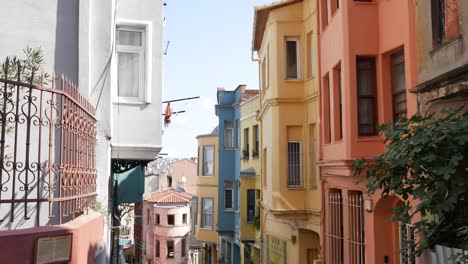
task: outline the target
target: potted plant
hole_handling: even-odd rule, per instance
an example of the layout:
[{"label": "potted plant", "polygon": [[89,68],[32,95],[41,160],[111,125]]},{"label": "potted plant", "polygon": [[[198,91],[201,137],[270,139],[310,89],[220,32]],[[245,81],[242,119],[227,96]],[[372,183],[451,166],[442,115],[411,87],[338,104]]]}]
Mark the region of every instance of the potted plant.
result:
[{"label": "potted plant", "polygon": [[252,157],[256,159],[259,157],[258,151],[254,149],[252,149]]},{"label": "potted plant", "polygon": [[243,149],[242,152],[242,157],[244,160],[248,160],[249,158],[249,150],[247,149]]}]

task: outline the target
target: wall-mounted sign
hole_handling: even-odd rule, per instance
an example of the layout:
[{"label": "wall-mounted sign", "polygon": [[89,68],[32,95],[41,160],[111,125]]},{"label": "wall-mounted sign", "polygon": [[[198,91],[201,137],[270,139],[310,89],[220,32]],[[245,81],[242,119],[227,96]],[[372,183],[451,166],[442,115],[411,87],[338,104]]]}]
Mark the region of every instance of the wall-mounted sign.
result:
[{"label": "wall-mounted sign", "polygon": [[267,263],[276,264],[286,264],[287,255],[286,248],[286,242],[272,236],[267,235],[267,243],[268,245],[267,250],[268,256]]},{"label": "wall-mounted sign", "polygon": [[58,263],[67,262],[71,260],[72,239],[72,234],[66,234],[64,235],[50,236],[38,238],[36,242],[36,257],[35,264],[41,264]]}]

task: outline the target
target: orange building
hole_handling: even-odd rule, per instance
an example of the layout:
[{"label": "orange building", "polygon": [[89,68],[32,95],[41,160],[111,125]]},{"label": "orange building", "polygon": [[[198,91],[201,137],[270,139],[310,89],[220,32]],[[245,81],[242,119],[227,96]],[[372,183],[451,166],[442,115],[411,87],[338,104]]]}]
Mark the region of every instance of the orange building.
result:
[{"label": "orange building", "polygon": [[320,134],[321,156],[319,164],[323,196],[322,204],[323,220],[322,259],[328,264],[349,263],[409,263],[399,252],[400,240],[412,235],[412,227],[408,224],[391,223],[385,220],[391,216],[391,210],[401,201],[396,197],[381,199],[379,194],[369,197],[364,183],[355,183],[362,178],[353,177],[352,161],[358,158],[371,158],[382,153],[384,148],[383,138],[378,135],[377,125],[390,121],[401,115],[413,115],[416,111],[416,97],[408,91],[417,84],[417,58],[415,38],[415,0],[319,0],[319,29],[321,101],[321,129]]}]

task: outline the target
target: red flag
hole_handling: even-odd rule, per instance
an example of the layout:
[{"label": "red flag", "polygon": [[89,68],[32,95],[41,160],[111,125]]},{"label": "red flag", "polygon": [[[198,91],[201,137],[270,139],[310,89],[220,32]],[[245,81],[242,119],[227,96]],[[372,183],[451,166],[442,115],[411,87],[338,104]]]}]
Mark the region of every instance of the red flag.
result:
[{"label": "red flag", "polygon": [[164,122],[166,127],[168,126],[171,121],[171,119],[172,111],[170,106],[170,102],[168,102],[167,105],[166,109]]}]

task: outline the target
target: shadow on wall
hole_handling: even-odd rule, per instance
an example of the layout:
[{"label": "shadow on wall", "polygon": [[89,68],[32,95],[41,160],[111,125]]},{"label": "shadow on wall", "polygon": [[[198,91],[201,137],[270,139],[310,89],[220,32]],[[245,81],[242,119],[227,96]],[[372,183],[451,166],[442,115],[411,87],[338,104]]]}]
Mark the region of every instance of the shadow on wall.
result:
[{"label": "shadow on wall", "polygon": [[79,40],[79,0],[58,0],[57,3],[56,29],[55,42],[56,43],[55,52],[54,71],[58,74],[63,74],[70,80],[76,84],[78,84]]}]

